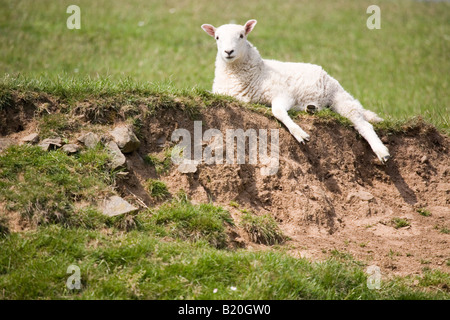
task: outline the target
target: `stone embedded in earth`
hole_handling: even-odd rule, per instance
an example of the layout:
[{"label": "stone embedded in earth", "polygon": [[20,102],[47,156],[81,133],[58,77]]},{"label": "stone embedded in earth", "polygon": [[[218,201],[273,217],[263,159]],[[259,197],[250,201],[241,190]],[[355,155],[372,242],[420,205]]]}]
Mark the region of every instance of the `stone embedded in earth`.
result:
[{"label": "stone embedded in earth", "polygon": [[68,154],[72,154],[77,152],[81,149],[80,148],[77,144],[67,144],[62,147],[62,150]]},{"label": "stone embedded in earth", "polygon": [[35,144],[39,142],[39,137],[38,133],[32,133],[26,136],[21,139],[22,142],[27,143]]},{"label": "stone embedded in earth", "polygon": [[138,210],[138,208],[133,206],[125,200],[118,196],[112,196],[109,198],[104,200],[102,204],[101,205],[101,209],[102,213],[110,217],[134,212],[134,211]]},{"label": "stone embedded in earth", "polygon": [[112,170],[116,169],[126,167],[126,158],[121,151],[117,145],[114,141],[109,141],[105,146],[112,158],[110,163]]},{"label": "stone embedded in earth", "polygon": [[78,138],[77,140],[82,143],[88,148],[91,149],[91,148],[95,148],[100,141],[100,139],[95,133],[89,132],[79,137]]},{"label": "stone embedded in earth", "polygon": [[355,197],[363,201],[370,201],[374,199],[374,197],[371,193],[364,191],[361,190],[361,191],[354,192],[349,194],[347,197],[347,202],[349,202]]},{"label": "stone embedded in earth", "polygon": [[47,143],[43,144],[45,143],[41,143],[37,146],[42,147],[40,148],[44,151],[49,151],[50,149],[50,144]]},{"label": "stone embedded in earth", "polygon": [[197,164],[196,164],[192,162],[184,162],[180,164],[177,169],[180,173],[195,173],[197,170]]},{"label": "stone embedded in earth", "polygon": [[45,139],[40,143],[37,145],[40,147],[45,151],[46,151],[59,148],[61,147],[63,143],[61,138],[59,137],[55,138],[49,138]]},{"label": "stone embedded in earth", "polygon": [[123,153],[130,153],[138,149],[140,145],[140,142],[129,126],[118,126],[110,132],[110,134],[113,138],[116,143]]},{"label": "stone embedded in earth", "polygon": [[55,138],[48,138],[43,140],[42,143],[46,143],[57,146],[57,147],[61,147],[63,143],[62,139],[59,137]]}]

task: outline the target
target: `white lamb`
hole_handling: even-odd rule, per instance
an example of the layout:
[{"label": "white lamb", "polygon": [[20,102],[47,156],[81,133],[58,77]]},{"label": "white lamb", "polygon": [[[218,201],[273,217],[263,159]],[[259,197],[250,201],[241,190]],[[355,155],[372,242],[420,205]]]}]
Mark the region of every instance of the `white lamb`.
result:
[{"label": "white lamb", "polygon": [[226,24],[217,28],[206,23],[201,26],[204,31],[216,39],[218,50],[215,66],[215,77],[213,85],[213,92],[235,97],[241,101],[271,105],[273,115],[285,125],[293,136],[301,143],[311,138],[289,116],[287,112],[289,109],[310,111],[319,110],[328,107],[350,120],[358,132],[366,139],[381,162],[385,163],[390,157],[388,149],[383,144],[368,121],[375,122],[383,121],[374,113],[364,109],[360,103],[344,90],[337,80],[330,76],[319,66],[307,63],[289,63],[262,59],[257,49],[247,40],[247,36],[253,29],[257,22],[256,20],[249,20],[244,26],[233,24]]}]

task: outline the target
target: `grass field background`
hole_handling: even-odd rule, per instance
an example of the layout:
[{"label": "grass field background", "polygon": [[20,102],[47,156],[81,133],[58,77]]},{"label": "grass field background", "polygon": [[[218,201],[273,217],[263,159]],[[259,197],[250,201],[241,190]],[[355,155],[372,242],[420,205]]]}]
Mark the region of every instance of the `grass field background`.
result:
[{"label": "grass field background", "polygon": [[[419,115],[448,132],[449,126],[450,22],[450,3],[413,1],[376,1],[381,10],[381,30],[369,30],[365,24],[369,16],[366,11],[373,1],[330,0],[322,1],[240,1],[232,0],[212,2],[208,1],[120,1],[116,0],[82,1],[23,0],[19,1],[1,0],[0,23],[0,73],[11,75],[6,80],[20,76],[38,81],[75,81],[86,78],[107,77],[114,82],[128,77],[133,81],[141,83],[165,84],[175,89],[197,88],[209,90],[212,86],[216,49],[214,40],[200,29],[202,22],[217,25],[233,22],[241,24],[254,17],[259,22],[248,39],[257,47],[264,58],[320,64],[367,108],[380,113],[383,117],[396,120]],[[77,4],[81,10],[81,30],[69,30],[66,26],[67,6]]]}]

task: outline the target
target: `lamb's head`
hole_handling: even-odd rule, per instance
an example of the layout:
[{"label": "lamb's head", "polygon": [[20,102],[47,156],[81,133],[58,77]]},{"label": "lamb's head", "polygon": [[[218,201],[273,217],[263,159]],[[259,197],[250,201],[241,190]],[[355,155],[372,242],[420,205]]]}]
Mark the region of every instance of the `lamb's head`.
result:
[{"label": "lamb's head", "polygon": [[216,28],[209,24],[203,24],[201,27],[205,32],[216,39],[219,56],[227,63],[232,63],[240,59],[244,54],[247,49],[247,36],[253,29],[257,22],[256,20],[248,20],[245,25],[227,24]]}]

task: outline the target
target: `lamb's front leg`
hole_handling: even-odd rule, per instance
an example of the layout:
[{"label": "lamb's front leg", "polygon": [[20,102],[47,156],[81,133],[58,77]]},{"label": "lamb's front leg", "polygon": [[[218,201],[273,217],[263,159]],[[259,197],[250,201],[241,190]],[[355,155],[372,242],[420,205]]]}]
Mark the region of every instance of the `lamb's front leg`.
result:
[{"label": "lamb's front leg", "polygon": [[307,133],[302,130],[289,116],[287,112],[294,104],[294,103],[291,99],[283,97],[279,97],[272,101],[272,111],[273,115],[287,127],[290,132],[300,143],[304,143],[305,140],[309,142],[310,137]]}]

